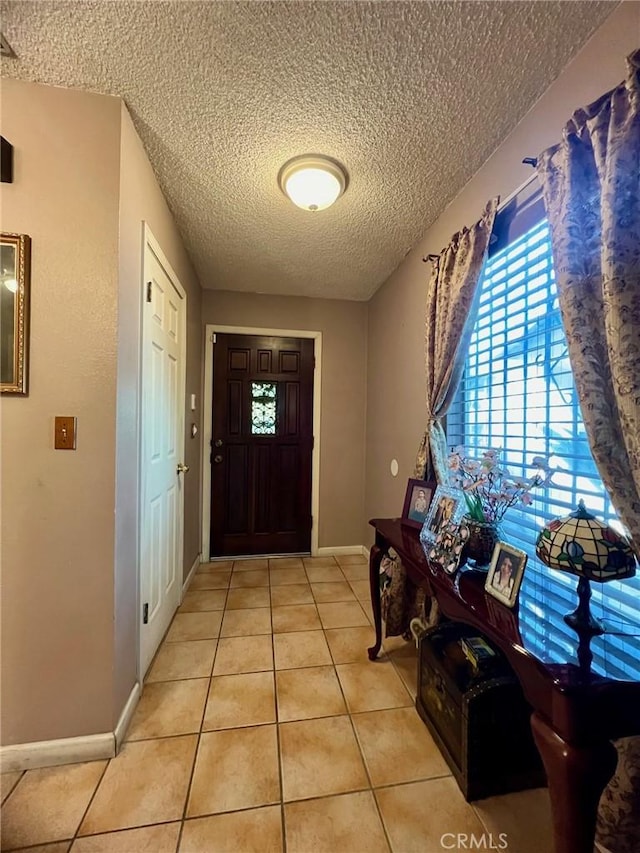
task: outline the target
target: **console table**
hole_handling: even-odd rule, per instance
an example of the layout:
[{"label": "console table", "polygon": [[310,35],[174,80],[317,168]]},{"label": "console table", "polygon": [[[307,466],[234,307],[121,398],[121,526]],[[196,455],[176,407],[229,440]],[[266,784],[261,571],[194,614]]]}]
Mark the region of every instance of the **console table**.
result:
[{"label": "console table", "polygon": [[[594,663],[586,674],[576,663],[577,637],[562,618],[562,613],[573,609],[578,598],[570,598],[564,611],[561,606],[549,607],[550,600],[566,597],[568,589],[535,559],[527,565],[517,609],[510,610],[484,591],[485,573],[463,567],[453,579],[427,560],[419,540],[419,530],[404,524],[398,519],[375,519],[369,522],[375,529],[375,543],[370,552],[370,585],[376,635],[375,645],[368,650],[370,660],[376,659],[382,643],[379,573],[382,557],[392,547],[398,554],[411,581],[436,599],[441,612],[448,618],[471,625],[498,647],[508,659],[533,710],[531,721],[533,736],[545,767],[550,795],[556,853],[593,853],[596,818],[599,799],[616,766],[617,756],[612,739],[640,734],[640,631],[621,625],[592,640]],[[628,672],[622,672],[616,662],[623,659]]]}]

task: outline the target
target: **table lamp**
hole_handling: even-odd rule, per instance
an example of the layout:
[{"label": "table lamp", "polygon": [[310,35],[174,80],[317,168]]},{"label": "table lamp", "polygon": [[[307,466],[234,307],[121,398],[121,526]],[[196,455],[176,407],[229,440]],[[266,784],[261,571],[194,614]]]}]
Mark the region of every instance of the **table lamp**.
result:
[{"label": "table lamp", "polygon": [[[588,648],[588,639],[605,631],[602,625],[591,613],[589,603],[591,596],[590,581],[604,582],[632,577],[635,573],[635,557],[628,541],[615,530],[596,519],[585,507],[581,499],[577,510],[564,518],[551,520],[541,531],[536,542],[536,551],[538,558],[552,569],[571,573],[578,576],[578,606],[575,611],[564,616],[564,621],[578,632],[582,645],[578,654],[581,665],[590,665],[591,654]],[[586,638],[586,648],[582,643]]]}]

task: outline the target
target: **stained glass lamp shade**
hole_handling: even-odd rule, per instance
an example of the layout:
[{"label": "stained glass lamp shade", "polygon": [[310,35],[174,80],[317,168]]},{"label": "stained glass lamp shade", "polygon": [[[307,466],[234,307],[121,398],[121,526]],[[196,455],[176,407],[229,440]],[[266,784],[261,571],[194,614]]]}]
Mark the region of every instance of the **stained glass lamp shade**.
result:
[{"label": "stained glass lamp shade", "polygon": [[628,578],[634,575],[636,562],[633,552],[627,540],[610,527],[597,520],[585,507],[584,502],[580,501],[578,509],[565,518],[552,520],[540,533],[536,543],[537,557],[550,568],[571,573],[579,577],[578,590],[579,604],[577,609],[564,617],[566,622],[580,632],[594,635],[603,632],[603,626],[590,614],[589,601],[591,596],[590,581],[603,582]]}]

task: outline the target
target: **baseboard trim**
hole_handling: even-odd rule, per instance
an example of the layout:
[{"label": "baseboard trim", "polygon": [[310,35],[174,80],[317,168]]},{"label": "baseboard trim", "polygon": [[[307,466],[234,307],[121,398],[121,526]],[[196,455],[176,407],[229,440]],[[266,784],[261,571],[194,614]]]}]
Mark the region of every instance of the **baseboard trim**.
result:
[{"label": "baseboard trim", "polygon": [[317,556],[329,556],[352,555],[365,555],[365,548],[361,545],[353,545],[351,546],[323,547],[319,547],[317,551]]},{"label": "baseboard trim", "polygon": [[13,772],[71,763],[85,762],[115,757],[115,739],[113,731],[100,734],[38,742],[9,745],[0,747],[0,766],[3,772]]},{"label": "baseboard trim", "polygon": [[115,754],[118,754],[123,743],[133,715],[139,701],[141,694],[141,688],[140,683],[136,681],[132,689],[123,709],[114,731],[115,747]]},{"label": "baseboard trim", "polygon": [[190,583],[201,561],[201,555],[202,554],[198,553],[186,578],[183,584],[181,596],[181,604]]},{"label": "baseboard trim", "polygon": [[370,560],[370,549],[365,546],[362,547],[363,554],[364,555],[368,563]]}]

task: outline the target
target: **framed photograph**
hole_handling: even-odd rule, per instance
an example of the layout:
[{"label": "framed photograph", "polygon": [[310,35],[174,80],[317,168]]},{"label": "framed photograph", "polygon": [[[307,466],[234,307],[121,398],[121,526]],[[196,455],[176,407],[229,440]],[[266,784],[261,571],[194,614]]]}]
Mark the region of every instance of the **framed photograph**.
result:
[{"label": "framed photograph", "polygon": [[9,233],[2,233],[0,247],[0,314],[2,318],[0,333],[0,391],[4,394],[28,395],[29,321],[30,277],[30,239],[28,235]]},{"label": "framed photograph", "polygon": [[406,491],[402,515],[402,522],[410,526],[421,528],[426,518],[437,484],[433,481],[425,481],[414,479],[409,479]]},{"label": "framed photograph", "polygon": [[459,524],[449,521],[443,524],[437,534],[435,540],[426,555],[430,561],[438,563],[446,574],[454,576],[458,569],[463,548],[470,535],[469,527],[464,523]]},{"label": "framed photograph", "polygon": [[465,509],[464,498],[461,492],[453,487],[438,485],[436,490],[423,526],[420,538],[423,543],[433,543],[441,527],[448,522],[458,523]]},{"label": "framed photograph", "polygon": [[485,584],[485,591],[502,603],[511,608],[515,606],[522,581],[527,558],[527,554],[523,551],[503,542],[498,542],[495,546]]}]

